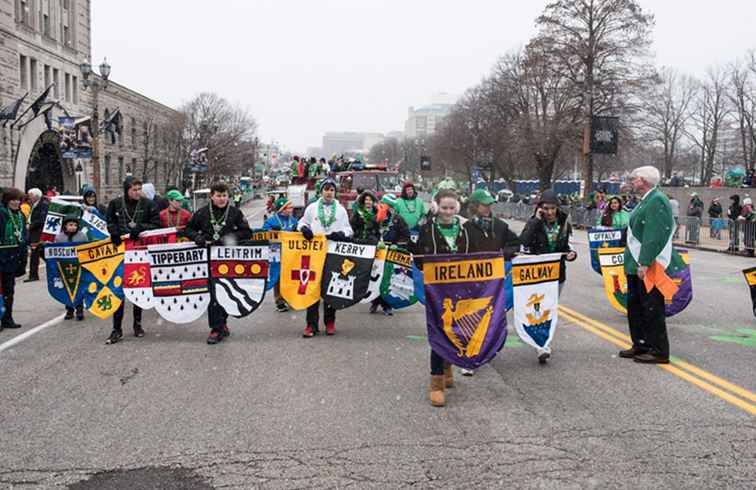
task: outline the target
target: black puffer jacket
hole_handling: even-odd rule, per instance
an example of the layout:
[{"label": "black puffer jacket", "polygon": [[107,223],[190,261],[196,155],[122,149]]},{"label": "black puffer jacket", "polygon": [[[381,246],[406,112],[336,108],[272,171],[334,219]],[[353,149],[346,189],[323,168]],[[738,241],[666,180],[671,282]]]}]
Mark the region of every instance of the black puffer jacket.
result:
[{"label": "black puffer jacket", "polygon": [[[547,236],[544,226],[544,221],[534,215],[527,223],[520,236],[520,240],[523,247],[532,254],[543,254],[550,253]],[[566,253],[572,251],[569,242],[572,231],[571,224],[567,221],[568,215],[559,209],[557,212],[557,221],[559,225],[559,231],[555,253],[559,252]],[[565,256],[562,254],[560,269],[560,284],[566,280],[566,275]]]},{"label": "black puffer jacket", "polygon": [[481,220],[474,218],[467,221],[464,225],[470,241],[470,252],[491,252],[502,251],[506,260],[510,260],[520,249],[520,239],[515,233],[511,231],[506,223],[502,220],[492,216],[492,229],[485,226]]},{"label": "black puffer jacket", "polygon": [[108,225],[108,230],[111,236],[129,234],[132,230],[128,225],[132,218],[136,224],[136,230],[139,232],[160,228],[160,223],[159,214],[153,202],[147,198],[141,197],[137,202],[128,198],[128,191],[134,178],[128,177],[124,182],[124,192],[123,196],[111,200],[106,211],[106,218]]},{"label": "black puffer jacket", "polygon": [[37,204],[33,208],[29,217],[29,222],[28,235],[30,244],[35,244],[40,241],[42,230],[43,230],[49,205],[49,201],[46,197],[42,196]]},{"label": "black puffer jacket", "polygon": [[[415,256],[415,261],[418,267],[422,267],[422,257],[416,256],[427,255],[449,254],[453,253],[447,242],[444,238],[438,231],[435,224],[435,220],[431,220],[419,228],[419,234],[417,243],[413,245],[411,250]],[[470,253],[470,240],[466,226],[466,221],[460,217],[460,232],[456,242],[457,248],[457,253]]]},{"label": "black puffer jacket", "polygon": [[[216,207],[211,203],[199,209],[187,224],[182,234],[192,240],[196,240],[201,233],[207,242],[212,242],[214,233],[210,218],[211,211],[217,222],[221,221],[225,212],[225,208],[221,209]],[[240,209],[233,206],[230,202],[226,205],[229,206],[228,215],[224,226],[220,229],[219,234],[221,238],[232,234],[238,241],[250,240],[252,232],[246,219]]]}]

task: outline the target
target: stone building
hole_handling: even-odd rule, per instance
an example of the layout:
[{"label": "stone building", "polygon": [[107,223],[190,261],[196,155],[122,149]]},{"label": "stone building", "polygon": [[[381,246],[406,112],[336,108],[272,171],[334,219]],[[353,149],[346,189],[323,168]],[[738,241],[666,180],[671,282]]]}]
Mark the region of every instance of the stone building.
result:
[{"label": "stone building", "polygon": [[[179,151],[174,136],[178,112],[110,80],[107,90],[84,89],[80,64],[91,63],[91,0],[0,0],[0,108],[5,107],[28,93],[17,116],[27,113],[15,121],[0,121],[0,186],[14,186],[22,189],[55,187],[73,193],[83,184],[94,185],[100,193],[109,197],[120,191],[120,183],[128,172],[154,182],[158,190],[177,181]],[[90,131],[97,135],[91,143],[91,157],[69,158],[61,145],[62,126],[59,122],[61,116],[67,116],[79,126],[90,124]],[[121,114],[120,132],[114,135],[91,129],[95,107],[100,122],[118,109]],[[49,86],[50,90],[37,118],[28,108]]]}]

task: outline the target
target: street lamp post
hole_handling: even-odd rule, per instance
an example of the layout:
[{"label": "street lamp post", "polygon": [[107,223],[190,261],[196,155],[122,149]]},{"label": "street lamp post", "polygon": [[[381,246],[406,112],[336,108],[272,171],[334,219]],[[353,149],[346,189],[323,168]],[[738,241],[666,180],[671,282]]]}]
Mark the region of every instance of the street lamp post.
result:
[{"label": "street lamp post", "polygon": [[109,78],[111,70],[111,66],[105,58],[99,67],[99,77],[93,76],[94,72],[90,63],[86,62],[80,64],[80,69],[82,76],[82,84],[83,90],[91,89],[93,98],[93,111],[91,119],[92,133],[93,140],[92,145],[92,178],[96,192],[100,195],[100,188],[101,174],[100,169],[99,132],[99,95],[100,91],[107,90],[109,83]]},{"label": "street lamp post", "polygon": [[75,168],[76,182],[77,182],[76,187],[79,192],[81,191],[82,185],[83,168],[81,162],[81,160],[77,160],[77,163]]}]

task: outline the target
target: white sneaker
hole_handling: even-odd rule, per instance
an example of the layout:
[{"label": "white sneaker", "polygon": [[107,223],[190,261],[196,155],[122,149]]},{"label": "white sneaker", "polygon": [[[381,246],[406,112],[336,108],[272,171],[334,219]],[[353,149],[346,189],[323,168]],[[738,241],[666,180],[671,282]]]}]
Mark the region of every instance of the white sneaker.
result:
[{"label": "white sneaker", "polygon": [[464,376],[468,376],[469,377],[474,375],[475,373],[475,371],[473,370],[461,368],[460,370],[462,375]]}]

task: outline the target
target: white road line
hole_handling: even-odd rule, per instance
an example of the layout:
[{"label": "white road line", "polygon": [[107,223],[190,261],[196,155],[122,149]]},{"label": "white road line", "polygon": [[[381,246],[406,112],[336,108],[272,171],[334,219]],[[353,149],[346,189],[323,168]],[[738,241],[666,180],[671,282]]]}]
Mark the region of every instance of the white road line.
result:
[{"label": "white road line", "polygon": [[65,315],[61,313],[61,315],[50,320],[19,335],[0,345],[0,353],[18,344],[24,340],[50,327],[61,323]]}]

